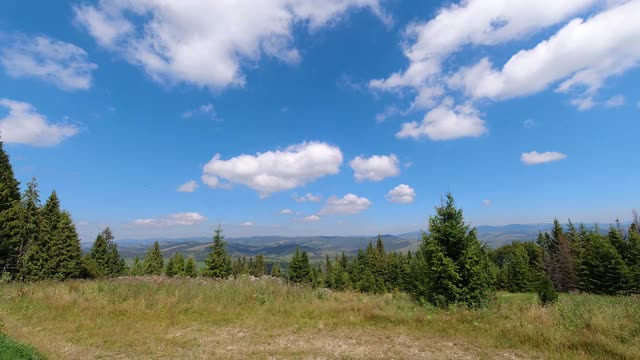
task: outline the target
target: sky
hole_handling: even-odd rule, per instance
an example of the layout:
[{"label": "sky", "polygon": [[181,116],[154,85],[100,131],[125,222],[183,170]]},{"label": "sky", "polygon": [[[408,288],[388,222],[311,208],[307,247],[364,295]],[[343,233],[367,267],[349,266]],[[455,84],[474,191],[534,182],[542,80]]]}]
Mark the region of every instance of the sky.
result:
[{"label": "sky", "polygon": [[562,1],[476,0],[436,2],[400,0],[266,0],[262,1],[156,0],[51,1],[7,0],[0,2],[0,134],[22,187],[34,176],[38,180],[43,201],[55,189],[64,208],[71,212],[83,240],[93,239],[103,226],[110,226],[119,239],[208,236],[219,223],[228,237],[260,235],[352,235],[395,234],[423,229],[444,194],[451,192],[472,226],[551,222],[554,218],[608,224],[617,219],[625,221],[640,204],[638,153],[640,124],[640,0],[568,0]]}]

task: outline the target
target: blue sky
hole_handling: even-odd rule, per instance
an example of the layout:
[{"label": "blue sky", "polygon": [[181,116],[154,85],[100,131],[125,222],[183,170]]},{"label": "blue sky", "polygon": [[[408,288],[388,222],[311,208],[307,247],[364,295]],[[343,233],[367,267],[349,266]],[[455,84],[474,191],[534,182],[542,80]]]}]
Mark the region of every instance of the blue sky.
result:
[{"label": "blue sky", "polygon": [[609,224],[617,218],[625,221],[640,202],[640,169],[634,165],[640,128],[640,1],[569,0],[561,2],[471,0],[460,3],[388,0],[270,0],[261,2],[169,1],[149,0],[44,2],[11,0],[0,3],[0,132],[21,183],[37,177],[44,199],[53,188],[60,194],[63,207],[71,212],[83,239],[92,239],[102,226],[110,225],[119,238],[208,235],[212,227],[222,223],[228,236],[399,233],[423,228],[442,194],[451,190],[472,225],[549,222],[554,218]]}]

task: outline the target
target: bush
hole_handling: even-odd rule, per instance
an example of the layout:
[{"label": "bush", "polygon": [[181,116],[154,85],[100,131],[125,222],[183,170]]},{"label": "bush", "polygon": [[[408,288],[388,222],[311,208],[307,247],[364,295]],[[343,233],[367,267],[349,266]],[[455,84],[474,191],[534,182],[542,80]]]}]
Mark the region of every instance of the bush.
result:
[{"label": "bush", "polygon": [[547,274],[543,274],[539,282],[537,290],[538,298],[540,304],[544,306],[557,302],[558,298],[558,294],[555,288]]}]

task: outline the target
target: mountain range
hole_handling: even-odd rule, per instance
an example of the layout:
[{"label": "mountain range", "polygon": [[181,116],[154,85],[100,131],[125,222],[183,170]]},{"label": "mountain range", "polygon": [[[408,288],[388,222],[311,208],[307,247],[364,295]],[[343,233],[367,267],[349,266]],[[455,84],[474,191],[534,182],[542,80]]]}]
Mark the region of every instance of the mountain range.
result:
[{"label": "mountain range", "polygon": [[[296,237],[274,236],[251,236],[253,237],[226,238],[228,251],[232,257],[245,256],[250,257],[261,253],[271,260],[286,261],[294,251],[296,246],[300,246],[302,250],[306,251],[313,260],[321,259],[326,255],[332,256],[344,252],[350,255],[355,254],[359,248],[365,248],[369,241],[375,242],[378,236],[302,236]],[[207,248],[212,239],[211,237],[192,237],[188,238],[159,238],[137,239],[124,239],[116,241],[121,255],[126,259],[131,259],[136,256],[142,258],[149,246],[158,241],[162,252],[165,257],[171,257],[176,251],[186,256],[192,256],[198,261],[203,261],[207,253]],[[485,225],[476,227],[479,239],[490,247],[495,248],[514,241],[535,240],[540,231],[548,231],[553,224],[512,224],[503,226],[489,226]],[[416,231],[395,235],[382,235],[387,251],[416,251],[419,247],[421,240],[421,231]],[[83,246],[87,251],[91,243],[84,243]]]}]

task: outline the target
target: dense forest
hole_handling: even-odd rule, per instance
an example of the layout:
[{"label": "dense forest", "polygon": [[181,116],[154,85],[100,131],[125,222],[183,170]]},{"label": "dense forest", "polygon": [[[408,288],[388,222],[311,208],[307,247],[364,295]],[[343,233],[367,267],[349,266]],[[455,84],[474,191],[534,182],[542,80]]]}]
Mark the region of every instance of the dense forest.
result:
[{"label": "dense forest", "polygon": [[353,256],[342,253],[318,263],[311,263],[307,254],[298,247],[288,263],[269,262],[261,255],[248,259],[244,257],[233,259],[227,254],[221,227],[216,229],[203,269],[198,269],[193,258],[185,259],[179,252],[165,262],[157,242],[148,250],[144,259],[135,258],[129,268],[120,255],[111,230],[107,228],[98,234],[89,252],[83,255],[80,246],[80,241],[70,214],[62,209],[55,190],[42,205],[36,180],[31,180],[22,195],[7,154],[0,141],[0,269],[3,281],[33,281],[49,279],[96,278],[130,275],[203,276],[218,278],[243,275],[262,276],[266,274],[284,278],[288,281],[337,290],[352,290],[371,293],[404,292],[411,294],[419,302],[445,307],[457,302],[472,307],[481,307],[491,300],[494,291],[527,292],[538,291],[543,301],[556,299],[555,292],[577,291],[600,294],[621,295],[640,292],[640,226],[637,213],[628,229],[617,223],[604,235],[597,226],[589,230],[582,224],[577,226],[570,221],[564,226],[556,219],[550,232],[540,233],[536,241],[517,242],[492,250],[478,240],[475,229],[465,224],[462,210],[457,208],[452,194],[447,194],[428,223],[428,232],[424,233],[420,249],[414,253],[388,252],[381,237]]}]

